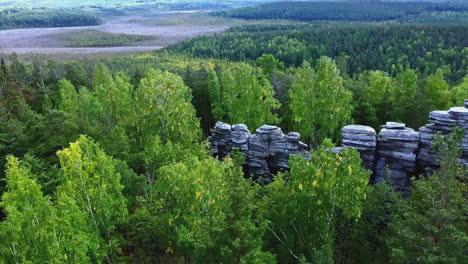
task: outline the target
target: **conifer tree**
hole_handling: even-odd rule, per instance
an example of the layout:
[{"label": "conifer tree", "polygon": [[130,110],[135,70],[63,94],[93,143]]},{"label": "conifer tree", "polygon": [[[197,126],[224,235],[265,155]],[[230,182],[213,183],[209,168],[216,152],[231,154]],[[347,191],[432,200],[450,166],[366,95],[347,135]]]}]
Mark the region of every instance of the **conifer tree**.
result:
[{"label": "conifer tree", "polygon": [[463,135],[460,130],[446,137],[438,138],[435,147],[439,156],[440,169],[427,178],[423,178],[415,181],[413,190],[410,198],[401,202],[399,212],[394,215],[394,221],[390,224],[391,234],[387,241],[390,249],[391,261],[395,263],[463,263],[466,258],[466,246],[468,242],[468,223],[466,213],[468,209],[466,198],[468,170],[458,160],[461,154],[460,143]]}]

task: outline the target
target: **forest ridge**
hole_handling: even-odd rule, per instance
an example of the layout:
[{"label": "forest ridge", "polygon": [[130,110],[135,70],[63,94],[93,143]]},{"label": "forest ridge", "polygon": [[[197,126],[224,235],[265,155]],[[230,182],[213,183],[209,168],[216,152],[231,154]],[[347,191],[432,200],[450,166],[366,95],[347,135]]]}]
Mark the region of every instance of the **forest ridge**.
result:
[{"label": "forest ridge", "polygon": [[[464,106],[468,97],[468,11],[465,3],[453,1],[446,3],[369,1],[268,3],[257,6],[247,1],[200,1],[189,3],[181,1],[155,6],[153,1],[141,1],[135,6],[128,5],[131,1],[80,1],[80,8],[69,1],[39,9],[32,6],[0,6],[0,28],[12,30],[46,30],[43,28],[101,25],[116,16],[131,26],[142,22],[151,29],[166,23],[174,28],[188,19],[205,27],[213,24],[226,26],[226,31],[184,40],[155,51],[99,56],[79,54],[70,61],[45,55],[0,55],[0,264],[21,263],[39,264],[48,263],[197,263],[269,264],[274,263],[417,263],[427,264],[464,263],[468,249],[467,186],[468,168],[459,160],[468,154],[468,111]],[[351,141],[371,138],[373,144],[385,144],[384,139],[375,135],[388,120],[407,124],[388,123],[386,128],[402,128],[418,139],[401,140],[391,154],[406,153],[415,159],[422,141],[432,157],[430,171],[426,166],[403,177],[408,186],[403,192],[388,181],[399,176],[388,159],[383,159],[382,182],[370,184],[376,173],[368,168],[361,149],[345,147]],[[67,36],[75,47],[95,48],[144,43],[148,36],[87,30]],[[285,169],[272,168],[273,159],[261,151],[263,143],[286,137],[295,143],[282,159]],[[364,125],[369,134],[356,135],[341,129],[350,124]],[[267,181],[248,172],[253,168],[261,169],[272,171]],[[408,127],[423,131],[432,128],[429,138],[424,138]],[[446,110],[456,106],[456,115],[437,110]]]}]

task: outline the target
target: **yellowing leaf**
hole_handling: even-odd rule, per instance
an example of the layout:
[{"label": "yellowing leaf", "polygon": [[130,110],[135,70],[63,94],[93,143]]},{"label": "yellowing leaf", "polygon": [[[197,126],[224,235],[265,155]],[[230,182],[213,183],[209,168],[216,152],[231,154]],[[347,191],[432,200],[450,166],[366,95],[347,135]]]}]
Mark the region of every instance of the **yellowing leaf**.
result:
[{"label": "yellowing leaf", "polygon": [[304,186],[302,185],[304,184],[299,184],[298,188],[302,191]]}]

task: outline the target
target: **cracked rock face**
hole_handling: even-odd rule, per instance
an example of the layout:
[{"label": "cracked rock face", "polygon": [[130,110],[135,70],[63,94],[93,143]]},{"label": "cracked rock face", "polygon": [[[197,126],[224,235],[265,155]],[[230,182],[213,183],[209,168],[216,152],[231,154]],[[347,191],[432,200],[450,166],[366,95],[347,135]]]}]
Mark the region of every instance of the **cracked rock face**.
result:
[{"label": "cracked rock face", "polygon": [[453,107],[446,111],[432,111],[429,115],[429,120],[430,124],[427,124],[419,129],[421,134],[420,145],[418,155],[418,166],[422,168],[428,168],[431,170],[438,168],[437,160],[432,150],[434,143],[434,137],[437,137],[439,133],[442,135],[446,135],[452,133],[455,126],[465,130],[462,141],[461,146],[463,150],[460,162],[466,166],[468,166],[468,100],[465,100],[465,107]]},{"label": "cracked rock face", "polygon": [[464,107],[453,107],[446,111],[432,111],[429,115],[429,124],[422,127],[417,132],[401,123],[387,122],[378,135],[378,139],[375,138],[375,131],[370,127],[355,125],[347,126],[342,129],[343,144],[341,148],[336,148],[332,151],[339,153],[344,148],[352,148],[356,149],[360,152],[364,167],[373,171],[373,178],[372,183],[378,183],[387,179],[393,187],[400,191],[407,192],[409,188],[409,178],[414,175],[416,170],[429,172],[438,167],[436,158],[432,150],[434,143],[434,139],[438,134],[445,135],[452,133],[455,126],[465,130],[461,146],[463,150],[460,162],[468,167],[468,100],[465,100]]},{"label": "cracked rock face", "polygon": [[221,122],[217,122],[209,139],[210,144],[213,155],[223,158],[230,154],[232,147],[232,139],[231,132],[232,134],[232,129],[231,125]]},{"label": "cracked rock face", "polygon": [[266,183],[270,183],[273,175],[280,171],[284,171],[289,169],[288,163],[290,155],[301,155],[310,160],[310,154],[307,150],[307,145],[301,142],[299,133],[293,132],[285,135],[279,127],[267,125],[262,126],[256,130],[256,133],[252,135],[245,124],[230,125],[222,122],[217,122],[209,139],[213,155],[223,158],[230,154],[233,148],[239,148],[240,151],[246,154],[246,165],[250,174],[257,178],[261,178]]},{"label": "cracked rock face", "polygon": [[419,139],[419,133],[401,123],[388,122],[378,134],[377,153],[377,157],[374,170],[374,178],[373,183],[379,183],[386,179],[387,179],[394,188],[400,191],[407,192],[410,182],[410,178],[414,173],[416,166],[416,154],[418,149]]},{"label": "cracked rock face", "polygon": [[376,133],[374,129],[368,126],[356,125],[347,125],[342,130],[342,135],[343,141],[342,148],[350,148],[354,149],[359,150],[362,161],[362,166],[372,171],[375,157],[375,153],[377,142],[376,137]]},{"label": "cracked rock face", "polygon": [[[387,180],[397,190],[408,193],[410,181],[410,177],[414,175],[417,170],[429,169],[428,172],[438,167],[436,158],[432,150],[434,143],[434,139],[438,134],[445,135],[452,133],[455,126],[465,129],[461,146],[463,150],[460,162],[468,167],[468,100],[464,100],[464,107],[453,107],[446,111],[432,111],[429,115],[429,124],[422,127],[417,132],[402,123],[387,122],[376,138],[376,131],[371,127],[359,125],[347,125],[342,130],[343,143],[341,147],[335,148],[331,151],[340,154],[343,148],[354,148],[360,153],[363,167],[373,171],[373,177],[370,183],[377,183]],[[250,175],[263,179],[266,184],[272,181],[272,176],[278,172],[289,169],[288,162],[291,155],[301,155],[310,160],[310,155],[305,144],[300,141],[300,134],[295,132],[284,134],[279,127],[267,125],[261,126],[252,136],[246,125],[233,125],[217,122],[209,139],[213,154],[219,158],[223,158],[230,154],[233,148],[239,148],[246,156],[246,167]]]}]

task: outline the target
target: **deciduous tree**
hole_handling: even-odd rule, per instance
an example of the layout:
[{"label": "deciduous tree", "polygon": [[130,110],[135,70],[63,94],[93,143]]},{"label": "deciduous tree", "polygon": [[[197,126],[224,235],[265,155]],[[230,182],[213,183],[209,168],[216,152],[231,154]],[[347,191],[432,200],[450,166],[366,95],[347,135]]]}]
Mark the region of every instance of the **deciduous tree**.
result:
[{"label": "deciduous tree", "polygon": [[298,69],[295,76],[295,80],[289,93],[290,102],[289,107],[293,128],[299,132],[310,142],[315,145],[320,144],[326,137],[336,139],[339,137],[339,130],[351,119],[352,108],[351,104],[352,94],[343,87],[343,82],[335,63],[329,58],[323,57],[318,60],[315,72],[310,65],[306,63],[303,67]]},{"label": "deciduous tree", "polygon": [[361,167],[360,155],[354,150],[345,150],[341,156],[330,151],[333,146],[327,139],[322,146],[316,151],[312,153],[312,160],[308,161],[298,156],[293,157],[290,163],[291,170],[288,174],[277,177],[275,181],[267,187],[266,203],[264,212],[271,223],[269,230],[270,247],[275,247],[279,263],[287,263],[291,261],[299,261],[303,258],[312,263],[333,263],[333,251],[334,225],[338,211],[350,218],[360,218],[363,200],[365,196],[370,173]]}]

